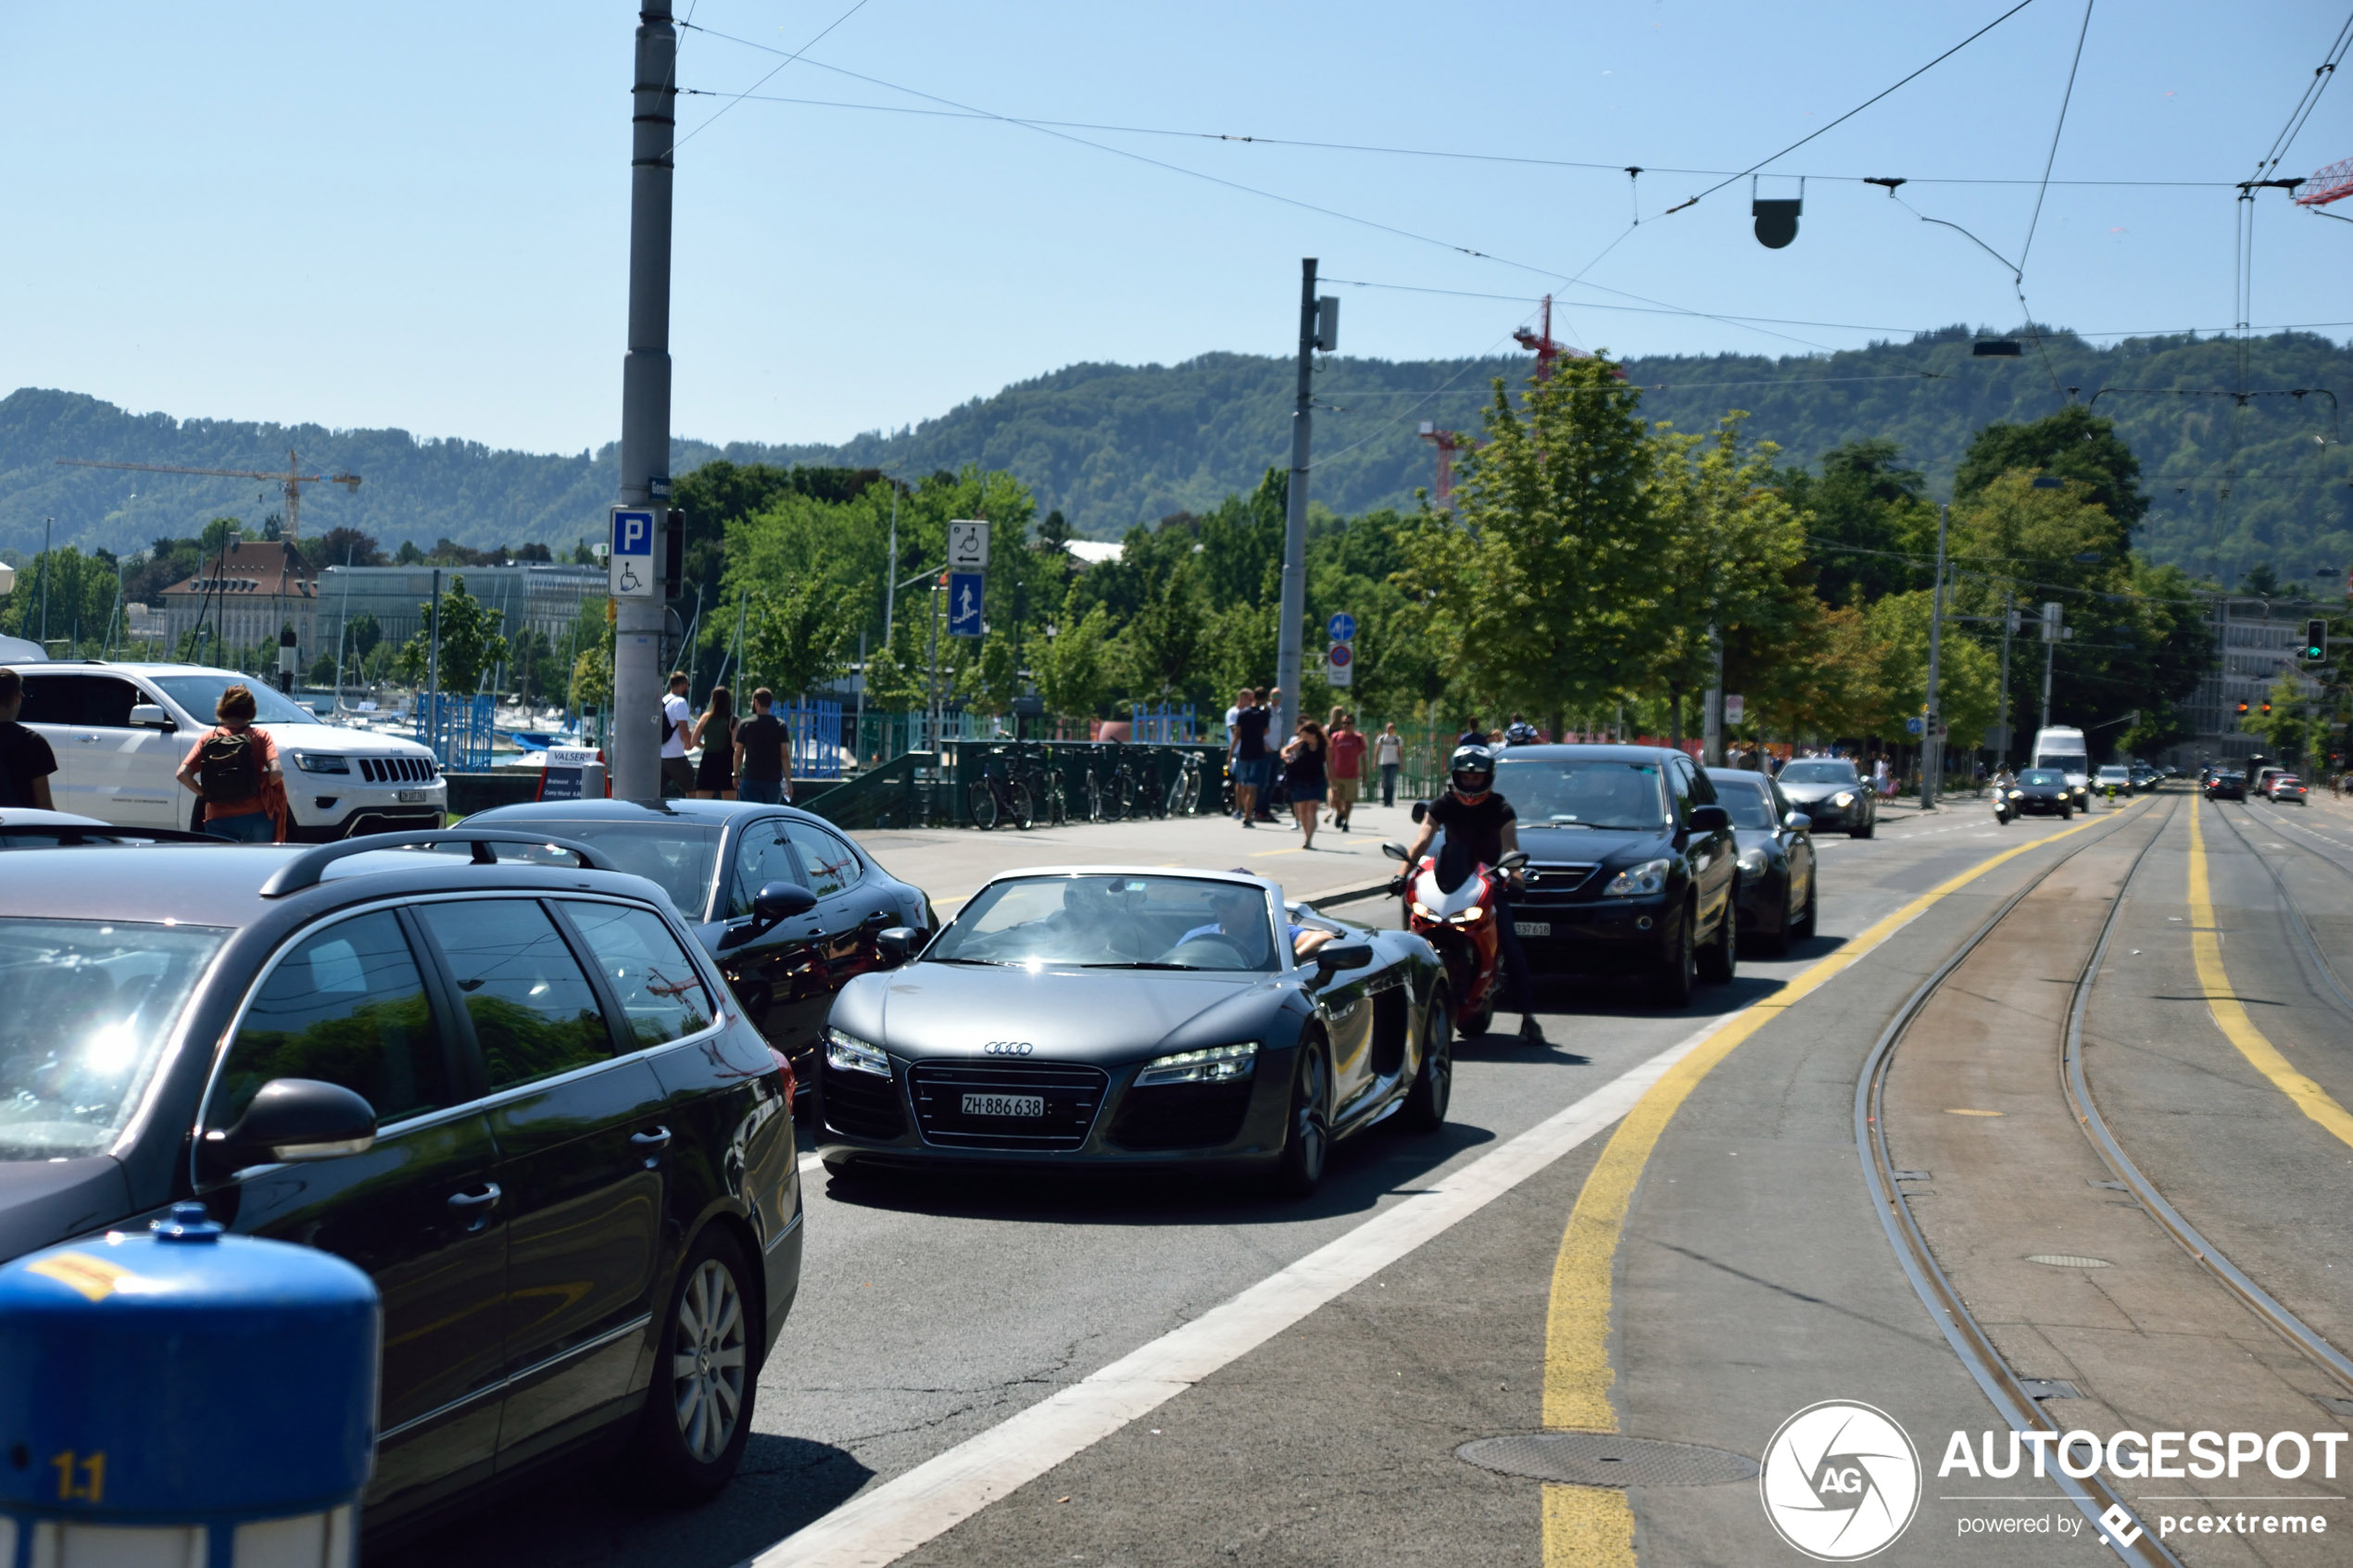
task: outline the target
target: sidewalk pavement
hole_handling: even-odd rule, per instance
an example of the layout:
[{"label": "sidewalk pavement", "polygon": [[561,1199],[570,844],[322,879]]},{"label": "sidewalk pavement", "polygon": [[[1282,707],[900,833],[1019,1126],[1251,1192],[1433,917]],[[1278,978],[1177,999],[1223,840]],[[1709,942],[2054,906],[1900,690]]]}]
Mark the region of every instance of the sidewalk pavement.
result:
[{"label": "sidewalk pavement", "polygon": [[1245,871],[1279,882],[1290,899],[1315,902],[1378,887],[1393,873],[1396,865],[1379,852],[1384,838],[1410,841],[1414,829],[1407,802],[1396,808],[1359,804],[1347,834],[1320,822],[1313,849],[1302,849],[1298,831],[1287,820],[1249,829],[1222,814],[1033,829],[1026,833],[1007,826],[988,832],[953,828],[870,830],[854,835],[891,873],[924,887],[944,916],[1000,872],[1023,867],[1094,864]]}]

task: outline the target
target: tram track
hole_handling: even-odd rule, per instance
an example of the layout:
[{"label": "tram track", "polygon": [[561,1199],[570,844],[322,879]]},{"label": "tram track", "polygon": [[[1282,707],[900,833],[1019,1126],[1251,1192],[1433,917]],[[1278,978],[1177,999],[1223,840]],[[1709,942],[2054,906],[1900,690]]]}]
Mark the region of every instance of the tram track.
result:
[{"label": "tram track", "polygon": [[[2120,816],[2112,830],[2085,838],[2053,859],[1997,907],[1906,999],[1877,1040],[1856,1081],[1853,1128],[1867,1182],[1888,1239],[1909,1281],[1957,1358],[2013,1432],[2063,1432],[1974,1314],[1937,1258],[1905,1191],[1889,1141],[1884,1100],[1888,1079],[1906,1034],[1947,981],[2024,902],[2076,856],[2145,825],[2147,829],[2113,896],[2090,952],[2074,979],[2060,1038],[2059,1087],[2071,1117],[2116,1181],[2208,1276],[2331,1380],[2353,1395],[2353,1361],[2264,1290],[2182,1215],[2126,1153],[2091,1093],[2081,1053],[2085,1015],[2122,909],[2145,861],[2181,814],[2178,803],[2160,815]],[[2179,1564],[2180,1561],[2142,1521],[2138,1510],[2099,1472],[2078,1478],[2055,1468],[2048,1477],[2101,1533],[2100,1538],[2128,1562]],[[2298,914],[2295,924],[2316,960],[2320,955]],[[2133,1528],[2115,1531],[2108,1523],[2130,1521]],[[2321,958],[2322,972],[2334,984],[2334,971]],[[2283,904],[2293,900],[2282,883]]]}]

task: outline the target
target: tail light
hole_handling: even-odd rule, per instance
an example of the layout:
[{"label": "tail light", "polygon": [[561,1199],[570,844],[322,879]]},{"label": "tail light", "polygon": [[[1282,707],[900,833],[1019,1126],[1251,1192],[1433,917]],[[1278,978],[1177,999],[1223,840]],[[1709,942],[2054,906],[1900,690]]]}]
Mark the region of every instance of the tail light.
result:
[{"label": "tail light", "polygon": [[787,1107],[791,1104],[797,1090],[796,1077],[788,1058],[772,1045],[768,1048],[774,1067],[778,1084]]}]

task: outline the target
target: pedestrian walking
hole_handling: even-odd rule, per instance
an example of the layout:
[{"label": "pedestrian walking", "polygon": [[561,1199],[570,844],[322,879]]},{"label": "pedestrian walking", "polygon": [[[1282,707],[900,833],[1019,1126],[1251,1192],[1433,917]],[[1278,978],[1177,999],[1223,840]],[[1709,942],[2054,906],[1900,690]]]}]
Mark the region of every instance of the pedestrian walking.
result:
[{"label": "pedestrian walking", "polygon": [[1238,693],[1229,744],[1229,773],[1234,781],[1236,802],[1240,820],[1246,828],[1254,827],[1259,796],[1271,778],[1273,758],[1265,743],[1271,714],[1261,703],[1257,690],[1244,687]]},{"label": "pedestrian walking", "polygon": [[1367,748],[1366,739],[1356,727],[1353,714],[1335,708],[1328,737],[1329,800],[1334,826],[1342,833],[1350,832],[1353,814],[1362,785],[1363,760]]},{"label": "pedestrian walking", "polygon": [[1391,720],[1386,723],[1382,732],[1373,742],[1373,756],[1379,771],[1383,807],[1394,807],[1397,782],[1402,769],[1403,750],[1403,740]]},{"label": "pedestrian walking", "polygon": [[212,837],[245,843],[283,842],[287,812],[276,745],[269,733],[254,726],[258,704],[248,686],[233,683],[223,689],[216,704],[217,725],[198,736],[177,772],[178,782],[200,797],[204,813],[202,831]]},{"label": "pedestrian walking", "polygon": [[789,730],[772,711],[774,694],[764,685],[751,693],[752,716],[735,726],[733,738],[738,782],[736,797],[748,801],[776,805],[790,800]]},{"label": "pedestrian walking", "polygon": [[1490,743],[1477,715],[1473,714],[1466,719],[1464,731],[1457,738],[1456,748],[1466,746],[1486,746]]},{"label": "pedestrian walking", "polygon": [[1540,744],[1541,737],[1540,732],[1518,712],[1515,712],[1504,732],[1504,745],[1509,746]]},{"label": "pedestrian walking", "polygon": [[697,768],[693,794],[696,798],[736,798],[736,754],[734,737],[737,725],[734,711],[731,689],[718,685],[711,690],[707,709],[695,725],[691,745],[702,746],[702,754]]},{"label": "pedestrian walking", "polygon": [[692,728],[692,716],[686,695],[690,684],[686,673],[674,671],[669,679],[669,694],[662,703],[662,740],[660,752],[662,794],[684,797],[694,794],[696,774],[686,757],[687,744]]},{"label": "pedestrian walking", "polygon": [[55,809],[49,778],[58,771],[54,752],[45,738],[18,721],[23,700],[22,676],[15,670],[0,670],[0,807]]},{"label": "pedestrian walking", "polygon": [[1327,795],[1328,738],[1324,728],[1314,720],[1302,717],[1293,738],[1282,749],[1285,794],[1302,834],[1302,848],[1312,849],[1318,814]]}]

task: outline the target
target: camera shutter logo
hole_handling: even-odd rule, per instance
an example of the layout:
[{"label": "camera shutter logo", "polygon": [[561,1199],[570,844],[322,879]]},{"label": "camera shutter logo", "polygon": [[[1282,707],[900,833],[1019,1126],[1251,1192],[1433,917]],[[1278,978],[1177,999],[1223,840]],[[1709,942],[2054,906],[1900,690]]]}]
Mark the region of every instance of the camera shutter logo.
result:
[{"label": "camera shutter logo", "polygon": [[1900,1537],[1915,1516],[1921,1487],[1921,1463],[1908,1436],[1890,1416],[1869,1405],[1832,1400],[1807,1407],[1787,1420],[1768,1443],[1759,1478],[1760,1497],[1769,1523],[1790,1546],[1818,1562],[1852,1562],[1873,1556]]}]

